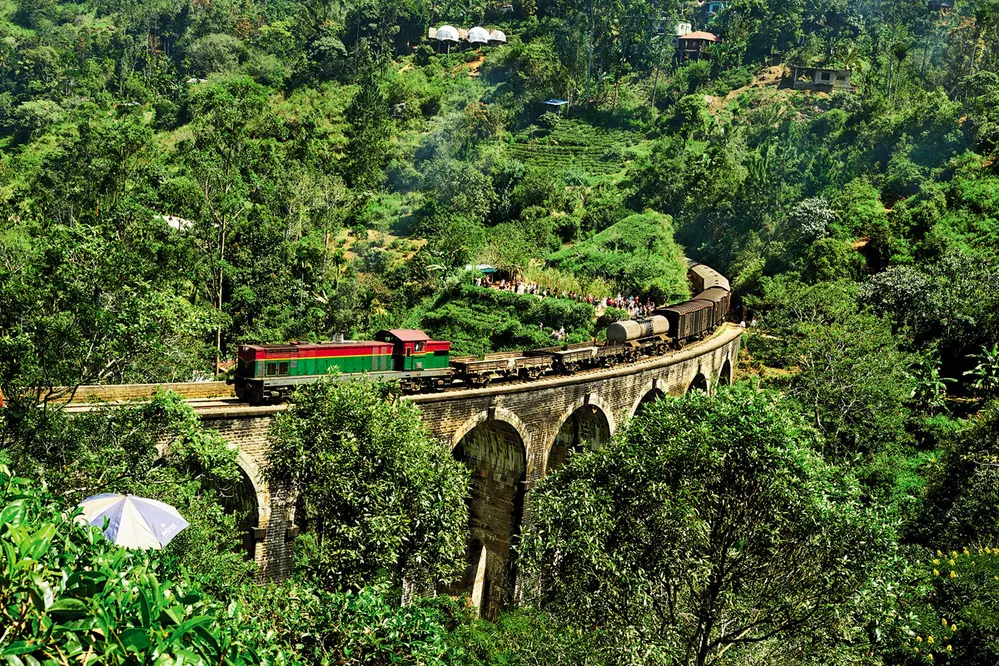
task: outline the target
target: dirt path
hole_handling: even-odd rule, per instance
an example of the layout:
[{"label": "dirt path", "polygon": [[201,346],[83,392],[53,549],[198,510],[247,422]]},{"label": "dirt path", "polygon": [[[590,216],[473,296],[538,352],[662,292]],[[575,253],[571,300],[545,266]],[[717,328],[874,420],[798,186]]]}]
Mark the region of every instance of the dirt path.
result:
[{"label": "dirt path", "polygon": [[456,73],[463,69],[467,69],[469,77],[476,77],[480,76],[479,70],[485,61],[485,55],[480,55],[477,59],[471,62],[463,63],[453,68],[452,73]]},{"label": "dirt path", "polygon": [[781,80],[785,74],[785,67],[782,63],[766,68],[756,75],[750,84],[734,89],[724,96],[718,96],[704,95],[710,113],[717,115],[741,94],[752,90],[771,89],[771,95],[784,97],[791,91],[778,89]]}]

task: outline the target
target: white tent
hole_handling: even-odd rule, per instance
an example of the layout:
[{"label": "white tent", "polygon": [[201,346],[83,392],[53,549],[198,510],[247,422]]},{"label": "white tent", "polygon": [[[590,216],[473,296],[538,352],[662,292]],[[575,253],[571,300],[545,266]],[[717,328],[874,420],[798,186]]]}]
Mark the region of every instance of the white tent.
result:
[{"label": "white tent", "polygon": [[489,39],[490,43],[494,43],[498,44],[507,42],[506,36],[504,32],[499,30],[494,30],[489,33]]},{"label": "white tent", "polygon": [[459,42],[458,30],[449,25],[444,25],[437,29],[435,37],[439,41],[444,41]]},{"label": "white tent", "polygon": [[488,31],[481,27],[474,27],[469,30],[466,36],[467,41],[472,44],[488,44],[490,36]]}]

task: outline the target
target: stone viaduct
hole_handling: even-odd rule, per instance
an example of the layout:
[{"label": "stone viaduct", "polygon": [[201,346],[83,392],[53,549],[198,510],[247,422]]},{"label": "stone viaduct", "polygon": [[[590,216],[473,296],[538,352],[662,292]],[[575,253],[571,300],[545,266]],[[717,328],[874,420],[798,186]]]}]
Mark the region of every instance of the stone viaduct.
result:
[{"label": "stone viaduct", "polygon": [[[741,342],[741,329],[727,324],[706,340],[668,355],[617,367],[537,381],[406,397],[419,407],[429,431],[472,469],[466,576],[450,591],[470,593],[473,604],[486,616],[492,617],[514,591],[515,565],[510,551],[529,507],[531,489],[547,472],[560,466],[569,452],[584,445],[600,446],[646,403],[670,395],[680,395],[693,388],[712,391],[716,385],[730,383]],[[293,561],[292,540],[296,533],[293,503],[284,490],[269,488],[262,472],[267,463],[268,431],[274,415],[287,406],[197,408],[203,419],[237,447],[250,498],[255,498],[247,531],[247,548],[252,552],[262,578],[283,578],[290,573]]]}]

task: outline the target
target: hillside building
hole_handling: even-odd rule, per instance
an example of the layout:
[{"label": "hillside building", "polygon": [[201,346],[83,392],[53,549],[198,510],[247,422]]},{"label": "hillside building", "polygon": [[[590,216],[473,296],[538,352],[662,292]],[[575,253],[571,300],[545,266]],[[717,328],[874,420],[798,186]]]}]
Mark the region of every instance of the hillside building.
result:
[{"label": "hillside building", "polygon": [[702,31],[696,31],[682,36],[677,39],[679,62],[686,62],[692,60],[698,60],[706,56],[706,50],[710,44],[717,43],[721,41],[718,37],[711,33]]},{"label": "hillside building", "polygon": [[484,28],[476,26],[467,31],[465,38],[468,43],[474,47],[485,45],[489,43],[490,36],[488,31]]},{"label": "hillside building", "polygon": [[453,47],[458,46],[460,42],[459,30],[449,25],[444,25],[439,28],[430,27],[428,35],[430,39],[435,39],[438,47],[438,51],[449,53]]},{"label": "hillside building", "polygon": [[800,66],[796,65],[792,67],[791,88],[797,90],[810,90],[829,93],[839,90],[855,93],[857,88],[850,80],[851,71],[847,69],[812,67]]}]

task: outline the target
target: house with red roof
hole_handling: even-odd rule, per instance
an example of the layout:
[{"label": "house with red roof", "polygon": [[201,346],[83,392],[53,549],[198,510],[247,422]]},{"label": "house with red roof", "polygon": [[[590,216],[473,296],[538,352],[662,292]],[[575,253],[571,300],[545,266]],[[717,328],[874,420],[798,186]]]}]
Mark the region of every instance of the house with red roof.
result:
[{"label": "house with red roof", "polygon": [[717,36],[711,33],[703,31],[695,31],[677,38],[678,53],[680,62],[685,62],[691,60],[698,60],[706,55],[706,50],[710,44],[717,43],[721,41]]}]

